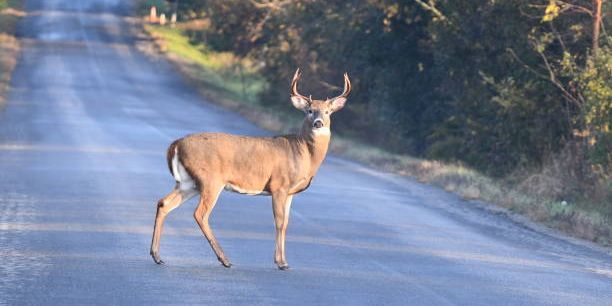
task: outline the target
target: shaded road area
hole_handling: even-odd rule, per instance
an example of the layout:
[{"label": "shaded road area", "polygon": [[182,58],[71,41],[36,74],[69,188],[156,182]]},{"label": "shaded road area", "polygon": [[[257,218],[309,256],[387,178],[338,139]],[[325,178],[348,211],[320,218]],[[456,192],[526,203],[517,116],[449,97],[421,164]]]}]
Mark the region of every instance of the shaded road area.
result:
[{"label": "shaded road area", "polygon": [[166,62],[150,60],[135,49],[138,40],[129,34],[131,25],[123,20],[131,8],[122,1],[28,0],[26,16],[18,28],[24,45],[6,108],[0,114],[0,304],[234,304],[257,305],[285,304],[508,305],[612,305],[612,256],[603,252],[526,228],[500,215],[492,214],[439,189],[383,173],[331,156],[327,158],[309,190],[295,197],[287,238],[287,254],[292,270],[280,272],[273,263],[274,231],[270,199],[223,193],[211,217],[212,228],[234,266],[230,270],[220,266],[193,219],[194,199],[172,212],[167,220],[160,250],[167,266],[157,266],[148,254],[157,200],[171,190],[173,182],[165,161],[165,149],[173,139],[198,131],[218,131],[254,135],[267,134],[242,118],[203,101]]}]

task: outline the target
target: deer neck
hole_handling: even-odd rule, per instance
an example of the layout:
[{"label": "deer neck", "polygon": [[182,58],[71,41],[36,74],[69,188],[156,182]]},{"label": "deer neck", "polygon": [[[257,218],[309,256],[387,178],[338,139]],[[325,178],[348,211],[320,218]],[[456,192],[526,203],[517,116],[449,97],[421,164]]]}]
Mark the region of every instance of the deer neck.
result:
[{"label": "deer neck", "polygon": [[331,136],[329,128],[322,130],[313,130],[312,125],[305,120],[300,131],[299,138],[301,141],[304,148],[303,152],[308,152],[310,158],[311,168],[311,175],[314,175],[323,161],[327,153]]}]

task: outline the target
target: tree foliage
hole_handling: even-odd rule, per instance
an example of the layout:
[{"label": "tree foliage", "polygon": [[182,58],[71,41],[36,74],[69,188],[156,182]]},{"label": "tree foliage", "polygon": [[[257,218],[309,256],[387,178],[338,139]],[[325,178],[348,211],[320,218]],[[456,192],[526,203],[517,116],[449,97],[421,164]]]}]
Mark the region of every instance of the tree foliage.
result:
[{"label": "tree foliage", "polygon": [[591,158],[588,162],[605,175],[609,175],[611,158],[611,70],[610,41],[605,30],[609,23],[606,2],[602,7],[601,34],[596,35],[594,29],[597,0],[538,0],[487,0],[327,0],[180,0],[182,18],[206,18],[211,26],[201,30],[190,30],[193,42],[204,42],[216,50],[230,51],[256,60],[268,84],[260,98],[265,104],[288,108],[288,83],[295,68],[300,67],[307,71],[302,91],[322,98],[337,94],[344,71],[348,71],[355,85],[348,109],[334,120],[336,130],[346,136],[364,139],[393,151],[467,163],[492,175],[503,176],[520,167],[536,166],[571,142],[584,142]]}]

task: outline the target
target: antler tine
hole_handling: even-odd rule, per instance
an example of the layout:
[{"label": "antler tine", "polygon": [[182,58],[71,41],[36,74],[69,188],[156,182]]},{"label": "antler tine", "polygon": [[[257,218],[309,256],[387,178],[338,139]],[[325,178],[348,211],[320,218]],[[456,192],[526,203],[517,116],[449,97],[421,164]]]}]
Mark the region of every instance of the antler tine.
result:
[{"label": "antler tine", "polygon": [[301,73],[300,68],[297,68],[291,83],[291,95],[294,96],[298,96],[310,101],[311,99],[308,98],[300,94],[297,89],[297,83],[301,76]]},{"label": "antler tine", "polygon": [[347,97],[351,90],[351,83],[349,79],[348,73],[345,72],[344,75],[344,88],[343,92],[341,96],[343,97]]},{"label": "antler tine", "polygon": [[346,98],[349,94],[351,90],[351,84],[347,73],[344,73],[344,88],[342,94],[332,99],[336,99],[342,97]]},{"label": "antler tine", "polygon": [[300,68],[297,68],[294,74],[291,84],[291,88],[292,94],[297,94],[297,81],[300,79],[301,75]]}]

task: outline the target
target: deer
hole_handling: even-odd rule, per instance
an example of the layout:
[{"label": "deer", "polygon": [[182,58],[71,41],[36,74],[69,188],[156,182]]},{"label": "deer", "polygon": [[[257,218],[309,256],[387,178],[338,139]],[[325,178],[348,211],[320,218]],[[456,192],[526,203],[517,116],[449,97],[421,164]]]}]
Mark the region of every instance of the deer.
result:
[{"label": "deer", "polygon": [[331,138],[331,115],[344,107],[351,89],[351,83],[347,73],[344,74],[344,89],[340,95],[331,99],[315,100],[300,94],[297,88],[301,73],[298,67],[291,82],[290,100],[295,108],[304,112],[305,116],[299,132],[295,134],[266,137],[252,137],[221,133],[200,133],[188,135],[171,143],[167,151],[167,161],[170,172],[176,182],[174,189],[167,195],[158,201],[150,253],[155,263],[164,264],[159,254],[160,240],[164,221],[168,214],[183,203],[199,194],[200,198],[193,215],[202,232],[220,263],[228,269],[232,265],[226,256],[214,235],[209,223],[209,217],[221,192],[225,190],[247,195],[264,195],[272,197],[272,209],[275,227],[275,244],[274,261],[280,270],[289,269],[285,254],[285,238],[293,196],[308,188],[326,156]]}]

